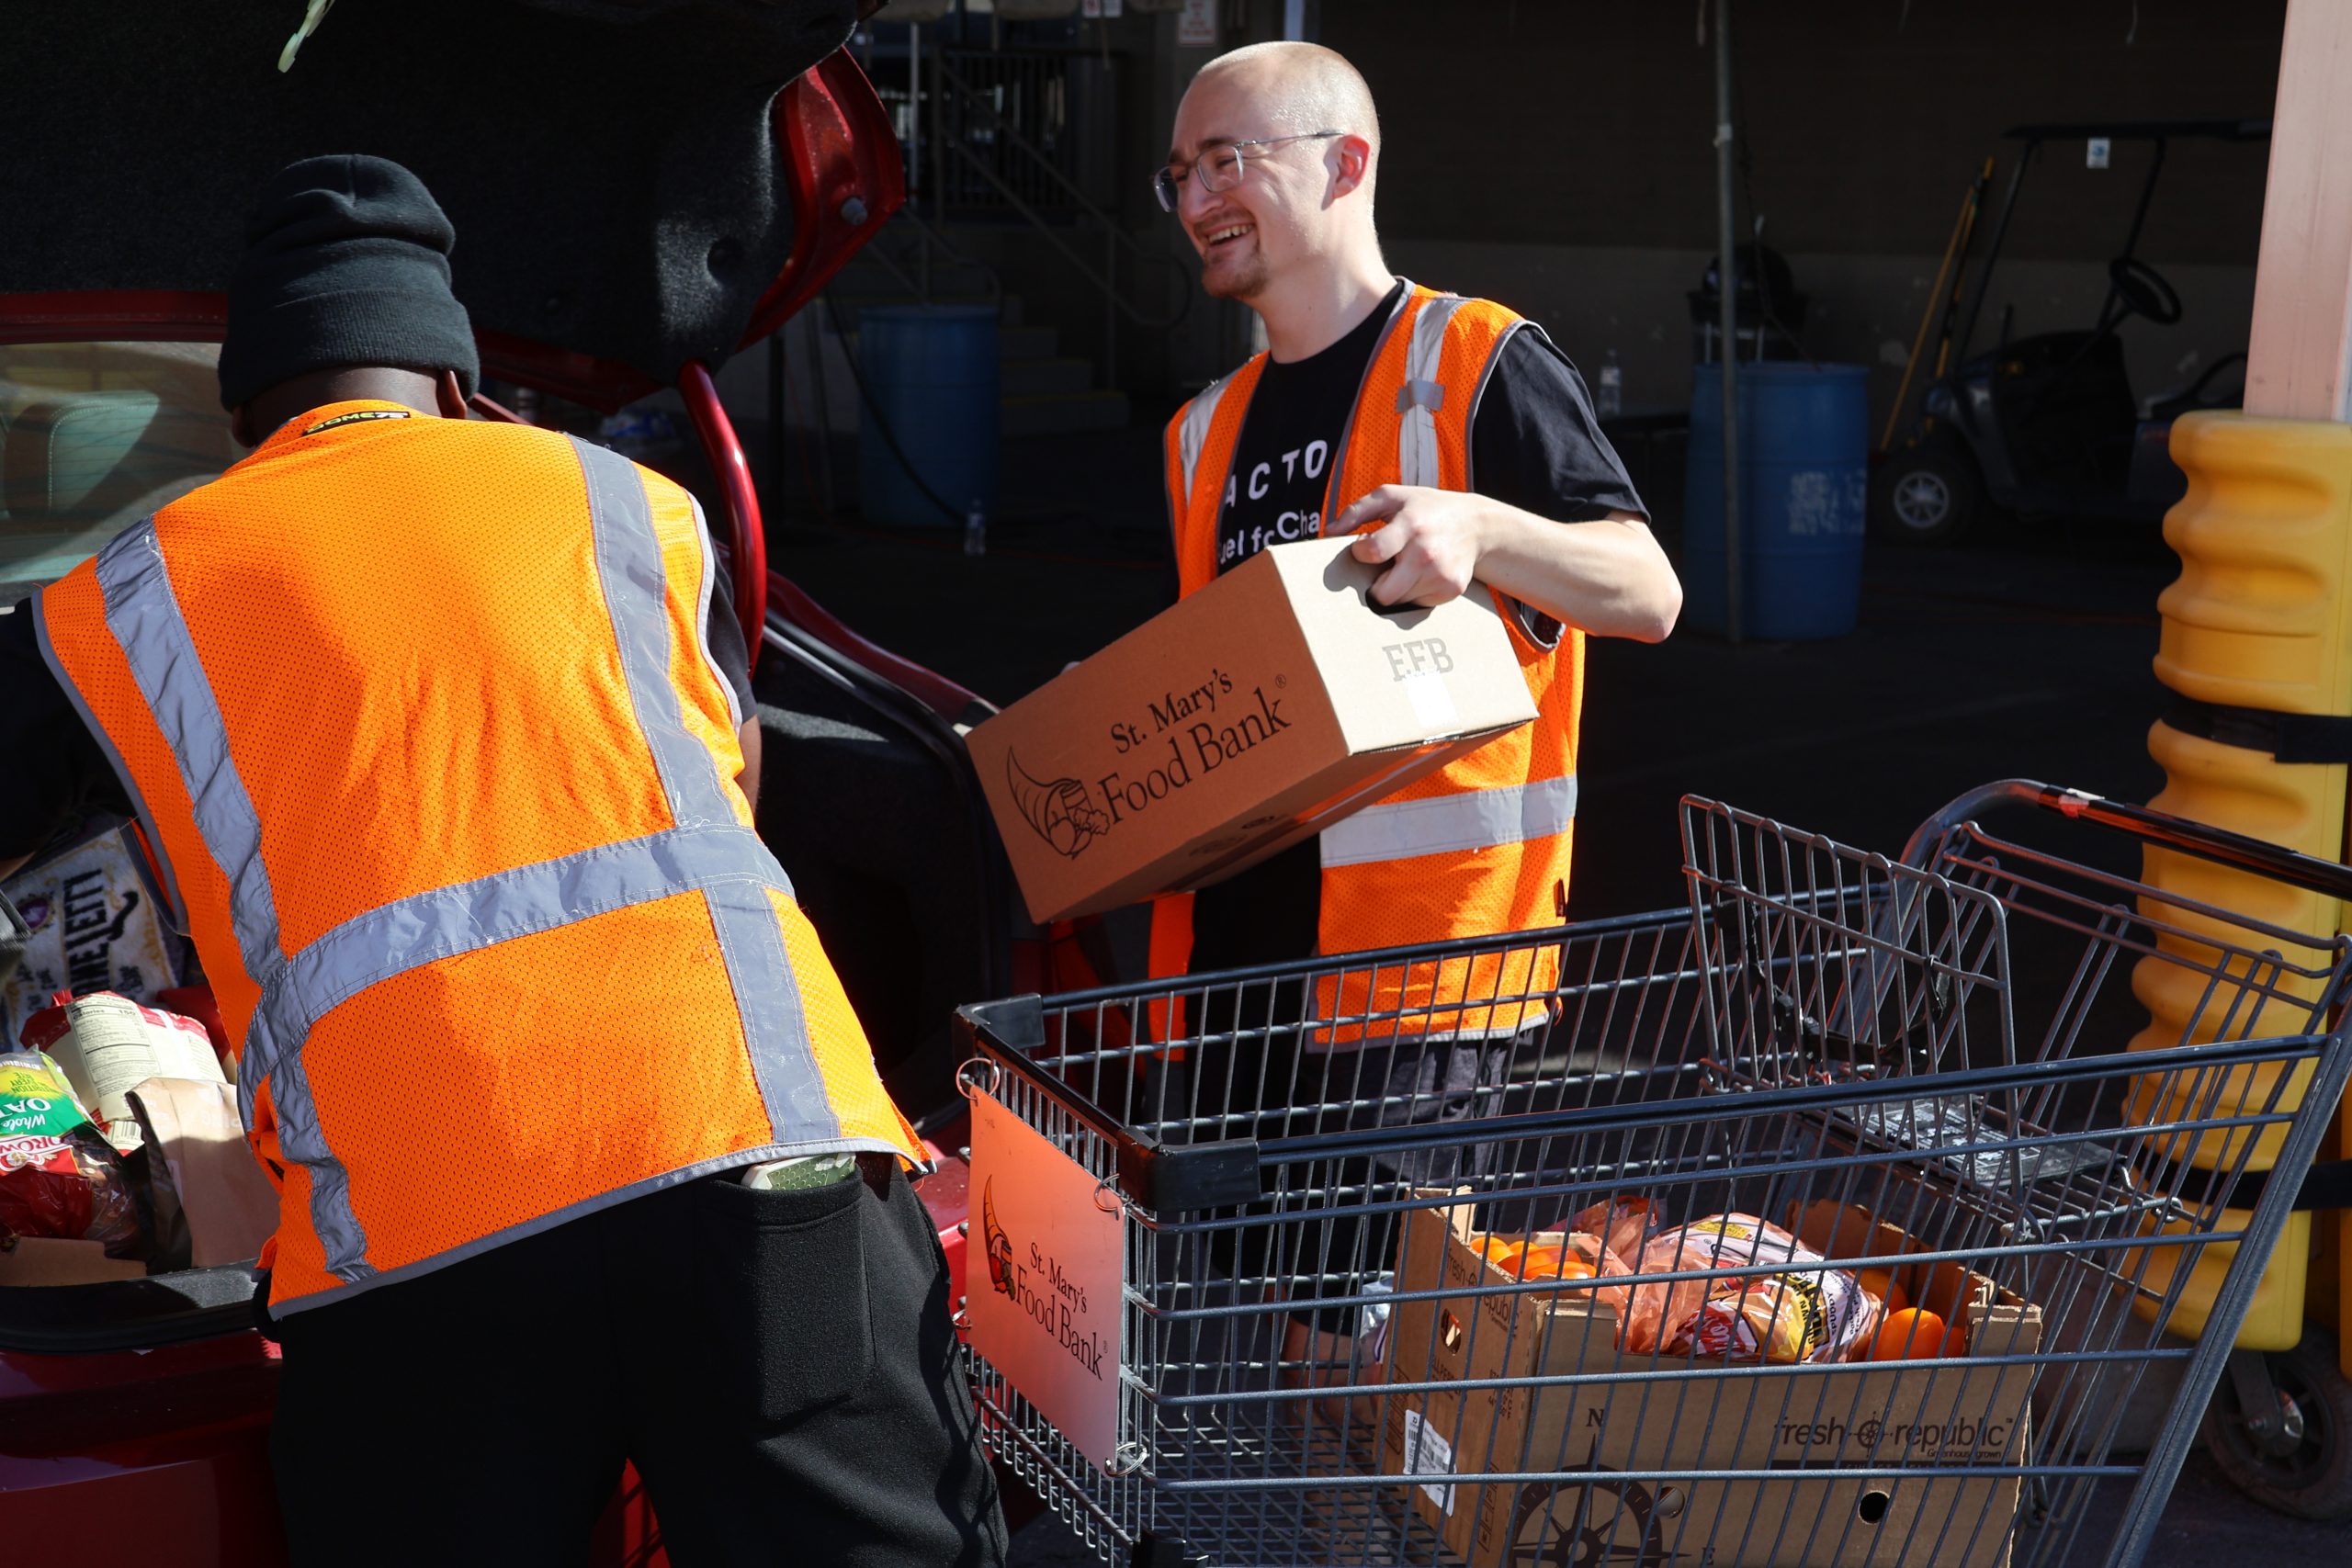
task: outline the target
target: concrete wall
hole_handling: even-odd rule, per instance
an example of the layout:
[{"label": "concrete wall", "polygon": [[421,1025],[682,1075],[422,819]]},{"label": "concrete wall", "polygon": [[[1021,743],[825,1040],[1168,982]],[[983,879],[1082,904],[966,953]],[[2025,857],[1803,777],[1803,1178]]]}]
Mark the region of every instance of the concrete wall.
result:
[{"label": "concrete wall", "polygon": [[[1713,53],[1697,43],[1693,5],[1674,0],[1494,0],[1433,9],[1424,0],[1329,0],[1317,8],[1318,37],[1364,70],[1383,111],[1382,229],[1392,265],[1419,280],[1501,299],[1543,321],[1588,370],[1616,350],[1631,403],[1677,403],[1687,398],[1690,356],[1687,301],[1715,246]],[[2135,37],[2131,6],[2051,5],[2031,0],[1808,0],[1804,6],[1739,6],[1735,38],[1748,169],[1740,205],[1743,224],[1758,212],[1813,305],[1804,347],[1818,357],[1870,365],[1879,413],[1892,396],[1963,191],[1985,154],[2001,154],[1992,197],[1997,202],[2014,150],[1999,133],[2018,123],[2116,118],[2267,116],[2273,99],[2283,0],[2140,0]],[[2264,145],[2174,142],[2139,251],[2179,288],[2187,310],[2177,328],[2132,322],[2123,333],[2137,393],[2166,390],[2245,342],[2267,153]],[[1991,343],[2009,305],[2018,333],[2089,324],[2104,295],[2104,262],[2122,247],[2147,149],[2119,144],[2109,170],[2089,171],[2080,143],[2051,146],[2031,172],[1977,342]],[[1159,364],[1135,354],[1122,378],[1132,389],[1195,386],[1246,353],[1246,324],[1237,308],[1199,298]],[[1175,50],[1171,18],[1154,18],[1159,35],[1125,76],[1125,139],[1146,165],[1191,74],[1212,51]],[[1280,7],[1258,4],[1231,42],[1267,33]],[[1078,298],[1048,291],[1038,306],[1068,320]],[[1182,242],[1148,214],[1133,213],[1136,233]],[[1051,277],[1053,267],[1007,256],[1012,273]],[[1080,319],[1065,328],[1074,349],[1100,333]]]},{"label": "concrete wall", "polygon": [[[1698,43],[1694,5],[1644,0],[1510,0],[1481,6],[1482,25],[1434,28],[1416,0],[1334,0],[1321,8],[1319,37],[1363,69],[1383,113],[1380,221],[1392,265],[1420,281],[1501,299],[1543,321],[1589,373],[1614,348],[1625,371],[1629,404],[1685,400],[1691,356],[1688,301],[1716,244],[1713,51]],[[1739,189],[1739,222],[1763,217],[1765,241],[1786,254],[1813,309],[1803,344],[1815,357],[1871,365],[1877,417],[1892,398],[1962,197],[1985,154],[1999,156],[1980,254],[2018,148],[1999,133],[2018,123],[2188,117],[2267,118],[2274,96],[2283,0],[2141,0],[2136,7],[1999,0],[1809,0],[1804,6],[1738,6],[1735,17],[1736,92],[1747,167]],[[2173,142],[2138,251],[2180,290],[2185,319],[2171,329],[2134,321],[2123,332],[2136,393],[2167,390],[2245,343],[2267,156],[2264,143]],[[2150,148],[2119,142],[2109,170],[2087,170],[2081,142],[2051,144],[2030,172],[1975,343],[1989,345],[2011,306],[2016,333],[2090,325],[2105,294],[2104,262],[2122,250]]]},{"label": "concrete wall", "polygon": [[[1713,52],[1697,39],[1691,0],[1326,0],[1311,7],[1316,35],[1359,63],[1380,102],[1385,142],[1378,208],[1391,265],[1419,280],[1504,299],[1544,322],[1589,372],[1615,349],[1632,404],[1676,404],[1687,398],[1691,355],[1687,301],[1715,246]],[[1758,215],[1813,303],[1804,346],[1816,357],[1870,365],[1878,415],[1893,394],[1963,190],[1988,152],[2001,157],[1990,200],[1997,205],[2017,149],[1999,133],[2018,123],[2116,118],[2267,116],[2273,101],[2284,0],[1817,0],[1767,6],[1741,2],[1735,16],[1744,224]],[[1132,14],[1060,39],[1106,45],[1119,74],[1114,190],[1123,224],[1137,241],[1182,258],[1192,306],[1171,332],[1121,325],[1118,382],[1137,397],[1139,415],[1227,370],[1249,351],[1249,313],[1198,295],[1188,243],[1146,187],[1185,85],[1216,51],[1176,48],[1173,15]],[[2245,342],[2267,147],[2186,141],[2173,143],[2138,252],[2177,287],[2187,310],[2176,328],[2129,322],[2123,334],[2136,393],[2166,391]],[[2149,148],[2120,142],[2107,171],[2088,170],[2079,142],[2050,145],[2031,172],[1975,343],[1989,345],[2011,306],[2018,334],[2090,324],[2104,296],[2104,262],[2122,248]],[[1029,320],[1060,328],[1064,353],[1102,360],[1102,297],[1039,235],[1021,226],[974,226],[958,235],[1023,295]],[[1240,0],[1227,6],[1227,47],[1279,30],[1280,0]],[[1101,239],[1082,229],[1062,232],[1094,255]]]},{"label": "concrete wall", "polygon": [[[1693,370],[1687,291],[1696,285],[1713,253],[1697,249],[1641,249],[1392,237],[1385,243],[1390,265],[1416,281],[1505,301],[1544,325],[1589,379],[1612,349],[1624,371],[1627,407],[1685,404]],[[1873,418],[1883,419],[1931,289],[1938,254],[1875,255],[1825,251],[1789,256],[1800,288],[1813,300],[1804,343],[1819,359],[1871,366]],[[2244,351],[2254,287],[2251,265],[2169,265],[2162,270],[2183,298],[2183,321],[2170,329],[2135,321],[2120,330],[2135,394],[2143,398],[2186,383],[2221,355]],[[2099,263],[2037,258],[2002,265],[1976,341],[1989,347],[1999,329],[2005,307],[2013,307],[2015,334],[2090,325],[2104,297],[2107,275]]]},{"label": "concrete wall", "polygon": [[[1736,6],[1736,92],[1748,173],[1741,208],[1767,218],[1767,241],[1788,253],[1938,254],[1964,186],[2005,129],[2023,123],[2206,116],[2267,118],[2274,99],[2284,0],[1804,0],[1804,4]],[[1498,0],[1445,8],[1457,25],[1433,28],[1427,0],[1340,0],[1322,8],[1321,40],[1349,55],[1367,75],[1382,111],[1385,143],[1380,199],[1385,228],[1396,235],[1554,244],[1708,249],[1716,238],[1713,51],[1695,39],[1691,0]],[[2250,263],[2258,238],[2263,150],[2176,144],[2144,247],[2156,263]],[[2085,171],[2078,149],[2036,174],[2031,221],[2012,237],[2016,255],[2104,260],[2119,246],[2131,212],[2124,186],[2142,153],[2120,149],[2113,170]]]}]

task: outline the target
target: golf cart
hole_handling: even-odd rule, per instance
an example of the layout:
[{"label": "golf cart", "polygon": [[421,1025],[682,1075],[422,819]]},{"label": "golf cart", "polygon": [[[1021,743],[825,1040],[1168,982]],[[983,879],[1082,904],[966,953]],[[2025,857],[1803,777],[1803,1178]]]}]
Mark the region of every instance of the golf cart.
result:
[{"label": "golf cart", "polygon": [[[2136,252],[2170,141],[2186,138],[2267,143],[2268,120],[2201,119],[2031,125],[2010,129],[2005,138],[2021,142],[1987,251],[1955,339],[1951,329],[1962,296],[1957,279],[1946,303],[1934,370],[1907,434],[1889,442],[1871,480],[1871,520],[1881,536],[1913,544],[1944,544],[1962,535],[1987,505],[2029,514],[2086,516],[2145,522],[2159,520],[2186,487],[2166,449],[2171,421],[2194,409],[2236,406],[2243,396],[2244,353],[2217,359],[2191,386],[2140,402],[2130,387],[2120,331],[2132,317],[2165,327],[2182,319],[2179,294]],[[2108,293],[2091,327],[2012,338],[2006,307],[1995,346],[1972,357],[1968,354],[2028,170],[2047,142],[2154,143],[2122,250],[2108,264]]]}]

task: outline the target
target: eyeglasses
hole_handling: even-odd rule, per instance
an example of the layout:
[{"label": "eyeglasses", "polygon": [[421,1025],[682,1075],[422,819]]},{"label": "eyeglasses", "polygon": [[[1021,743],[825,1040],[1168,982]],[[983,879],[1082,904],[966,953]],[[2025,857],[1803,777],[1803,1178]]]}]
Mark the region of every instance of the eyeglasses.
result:
[{"label": "eyeglasses", "polygon": [[1172,164],[1157,172],[1153,178],[1154,190],[1163,209],[1173,214],[1178,209],[1183,181],[1196,175],[1204,192],[1216,193],[1232,189],[1240,183],[1246,171],[1243,148],[1276,146],[1301,140],[1324,139],[1348,134],[1336,130],[1228,142],[1205,152],[1201,158],[1181,170]]}]

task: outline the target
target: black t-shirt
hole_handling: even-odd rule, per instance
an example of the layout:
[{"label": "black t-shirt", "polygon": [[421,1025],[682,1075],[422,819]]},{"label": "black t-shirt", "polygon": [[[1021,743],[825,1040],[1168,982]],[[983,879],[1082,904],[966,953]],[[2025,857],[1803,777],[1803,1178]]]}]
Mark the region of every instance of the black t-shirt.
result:
[{"label": "black t-shirt", "polygon": [[[132,809],[113,770],[40,654],[34,630],[31,604],[0,612],[0,861],[37,852],[62,829],[96,813],[129,818]],[[706,637],[714,663],[736,696],[741,711],[748,719],[753,705],[746,646],[733,605],[728,577],[716,572],[706,611]]]},{"label": "black t-shirt", "polygon": [[[1567,357],[1532,322],[1507,337],[1471,420],[1469,489],[1501,502],[1562,523],[1593,521],[1619,511],[1648,514],[1621,461],[1601,432],[1585,385]],[[1406,287],[1401,281],[1363,323],[1321,353],[1290,364],[1268,361],[1239,433],[1218,529],[1218,571],[1229,570],[1268,545],[1319,536],[1329,471],[1378,341]],[[1320,860],[1313,838],[1195,896],[1193,973],[1301,959],[1315,953],[1318,931]],[[1558,624],[1524,606],[1513,606],[1529,636],[1547,647],[1561,635]],[[1361,498],[1332,495],[1335,513]]]}]

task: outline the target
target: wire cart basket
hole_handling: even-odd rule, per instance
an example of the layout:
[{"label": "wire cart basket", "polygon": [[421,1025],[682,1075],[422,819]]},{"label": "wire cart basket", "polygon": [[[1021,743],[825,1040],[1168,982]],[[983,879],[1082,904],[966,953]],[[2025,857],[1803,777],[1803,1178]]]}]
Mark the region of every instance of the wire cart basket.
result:
[{"label": "wire cart basket", "polygon": [[[1705,800],[1682,803],[1689,908],[1486,939],[964,1009],[967,1078],[1096,1177],[1119,1206],[1124,1253],[1116,1456],[1092,1462],[978,1352],[970,1362],[991,1449],[1107,1561],[1156,1564],[1962,1565],[2136,1563],[2144,1552],[2271,1250],[2352,1070],[2343,1021],[2352,943],[2202,905],[2100,864],[2154,844],[2346,898],[2352,872],[2159,814],[2014,780],[1963,795],[1891,861]],[[2022,807],[2098,852],[2075,860],[1988,832],[1982,818]],[[2188,1024],[2157,1039],[2136,993],[2189,987]]]}]

